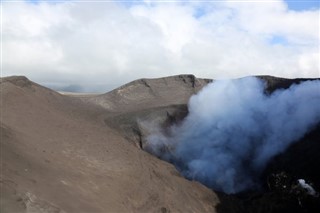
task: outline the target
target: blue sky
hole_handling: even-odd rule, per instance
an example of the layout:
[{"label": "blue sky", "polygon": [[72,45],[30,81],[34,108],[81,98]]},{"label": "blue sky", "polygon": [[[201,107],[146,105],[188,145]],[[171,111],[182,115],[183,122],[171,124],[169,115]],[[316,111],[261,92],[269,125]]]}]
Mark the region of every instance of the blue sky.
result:
[{"label": "blue sky", "polygon": [[320,6],[320,1],[318,0],[287,0],[285,1],[288,5],[289,9],[299,11],[314,9],[318,9]]}]

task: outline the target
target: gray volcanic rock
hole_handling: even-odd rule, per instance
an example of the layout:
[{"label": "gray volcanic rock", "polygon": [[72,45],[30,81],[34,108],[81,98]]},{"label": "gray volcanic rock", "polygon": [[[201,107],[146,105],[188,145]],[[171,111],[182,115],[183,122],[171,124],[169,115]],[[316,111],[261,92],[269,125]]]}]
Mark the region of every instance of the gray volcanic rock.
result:
[{"label": "gray volcanic rock", "polygon": [[192,75],[180,75],[155,79],[142,79],[131,82],[105,94],[94,96],[83,97],[82,100],[87,103],[92,103],[105,109],[111,113],[105,113],[100,117],[104,122],[106,124],[116,130],[128,140],[132,142],[138,147],[143,148],[146,140],[146,136],[150,133],[150,126],[158,127],[159,126],[163,127],[168,126],[172,123],[183,119],[188,114],[187,105],[189,98],[200,90],[212,80],[208,79],[199,79]]},{"label": "gray volcanic rock", "polygon": [[186,104],[188,101],[189,97],[197,92],[204,86],[213,80],[205,79],[199,79],[192,75],[179,75],[177,76],[167,77],[156,79],[142,79],[131,82],[120,87],[108,93],[93,97],[89,97],[85,100],[94,103],[114,112],[121,112],[138,111],[144,109],[173,105]]},{"label": "gray volcanic rock", "polygon": [[154,157],[129,143],[125,137],[107,125],[103,120],[112,114],[104,108],[82,100],[81,98],[64,96],[30,81],[23,77],[1,78],[1,172],[0,176],[1,194],[1,212],[147,212],[214,212],[215,205],[219,202],[216,194],[199,183],[186,180],[178,174],[173,166]]},{"label": "gray volcanic rock", "polygon": [[[311,80],[316,80],[316,78],[303,78],[289,79],[276,77],[270,76],[256,76],[259,78],[265,81],[266,83],[266,92],[271,93],[276,90],[279,89],[285,89],[289,88],[292,84],[298,84],[301,82]],[[318,80],[320,79],[319,77]]]}]

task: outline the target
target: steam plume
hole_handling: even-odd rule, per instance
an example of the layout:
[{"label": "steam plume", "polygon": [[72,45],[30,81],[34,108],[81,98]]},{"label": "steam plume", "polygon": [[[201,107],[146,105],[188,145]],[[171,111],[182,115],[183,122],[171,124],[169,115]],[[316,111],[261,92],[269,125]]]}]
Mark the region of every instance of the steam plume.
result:
[{"label": "steam plume", "polygon": [[172,126],[170,137],[159,133],[150,135],[147,140],[147,149],[151,152],[165,160],[172,162],[185,177],[197,180],[214,189],[228,193],[236,193],[256,186],[257,182],[255,179],[264,168],[269,160],[277,154],[283,152],[288,146],[301,138],[314,126],[320,122],[320,80],[307,81],[297,85],[292,85],[289,89],[276,91],[267,96],[264,91],[264,82],[254,77],[241,78],[243,79],[216,81],[208,85],[201,91],[189,100],[189,114],[180,126]]}]

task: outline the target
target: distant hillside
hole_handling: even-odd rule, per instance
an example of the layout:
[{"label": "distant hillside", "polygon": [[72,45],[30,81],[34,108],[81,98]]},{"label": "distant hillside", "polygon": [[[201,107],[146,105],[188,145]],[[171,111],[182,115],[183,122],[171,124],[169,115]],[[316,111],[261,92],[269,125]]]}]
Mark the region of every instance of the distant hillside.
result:
[{"label": "distant hillside", "polygon": [[150,108],[165,106],[169,105],[186,104],[190,96],[196,93],[204,86],[213,80],[207,79],[199,79],[192,75],[180,75],[155,79],[140,79],[124,85],[110,92],[97,96],[86,99],[88,101],[94,103],[112,111],[132,111]]}]

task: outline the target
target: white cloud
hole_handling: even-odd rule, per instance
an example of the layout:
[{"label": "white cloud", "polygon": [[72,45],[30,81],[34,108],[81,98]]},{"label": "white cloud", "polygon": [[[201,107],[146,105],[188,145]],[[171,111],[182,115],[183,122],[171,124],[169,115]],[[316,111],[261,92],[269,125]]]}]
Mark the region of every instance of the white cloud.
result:
[{"label": "white cloud", "polygon": [[[200,77],[214,78],[235,77],[248,75],[265,74],[287,77],[319,77],[319,10],[297,12],[289,10],[284,2],[280,1],[254,3],[225,1],[227,2],[205,3],[194,2],[184,3],[145,3],[126,5],[119,3],[83,3],[59,3],[51,4],[43,2],[36,4],[3,2],[2,26],[3,34],[2,50],[3,54],[3,75],[25,75],[35,81],[56,86],[79,85],[85,87],[88,91],[98,89],[106,90],[135,79],[145,77],[158,77],[182,73],[192,73]],[[272,42],[275,37],[281,38],[284,42]]]},{"label": "white cloud", "polygon": [[302,43],[309,42],[307,43],[314,41],[315,39],[319,39],[319,10],[315,11],[302,11],[298,12],[289,10],[286,4],[282,1],[278,0],[279,1],[266,2],[268,1],[258,2],[249,2],[245,4],[240,2],[228,2],[228,7],[232,8],[238,12],[238,18],[239,26],[246,30],[250,33],[257,35],[272,35],[276,34],[281,35],[296,42],[300,40]]}]

